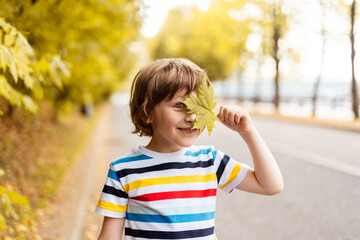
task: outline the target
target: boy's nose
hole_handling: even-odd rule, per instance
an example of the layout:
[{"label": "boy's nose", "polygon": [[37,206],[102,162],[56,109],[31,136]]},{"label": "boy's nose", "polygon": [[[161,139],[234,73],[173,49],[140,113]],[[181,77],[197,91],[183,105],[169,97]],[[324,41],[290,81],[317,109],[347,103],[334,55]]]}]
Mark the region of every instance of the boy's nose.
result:
[{"label": "boy's nose", "polygon": [[196,115],[197,114],[187,114],[185,120],[185,121],[193,123],[194,121],[195,123]]}]

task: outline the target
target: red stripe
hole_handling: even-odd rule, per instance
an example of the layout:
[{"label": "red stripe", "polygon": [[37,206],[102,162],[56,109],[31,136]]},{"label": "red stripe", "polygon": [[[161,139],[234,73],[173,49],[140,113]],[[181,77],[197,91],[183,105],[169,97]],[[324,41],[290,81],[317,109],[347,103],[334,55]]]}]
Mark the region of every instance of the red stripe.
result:
[{"label": "red stripe", "polygon": [[133,198],[134,200],[145,201],[155,201],[171,199],[190,198],[201,198],[205,197],[216,196],[216,193],[217,189],[207,189],[205,190],[197,190],[179,191],[163,192],[146,194],[138,196]]}]

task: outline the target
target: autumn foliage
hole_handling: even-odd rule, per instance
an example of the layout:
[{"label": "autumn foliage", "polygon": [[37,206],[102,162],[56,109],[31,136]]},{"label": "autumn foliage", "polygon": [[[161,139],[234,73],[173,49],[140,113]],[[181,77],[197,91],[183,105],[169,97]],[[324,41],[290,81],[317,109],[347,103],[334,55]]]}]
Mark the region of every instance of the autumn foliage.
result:
[{"label": "autumn foliage", "polygon": [[129,46],[138,39],[141,20],[139,13],[141,0],[132,1],[122,0],[113,1],[33,0],[0,0],[0,153],[0,239],[37,239],[36,222],[38,211],[45,206],[46,202],[56,189],[64,173],[85,141],[87,135],[90,131],[93,121],[86,121],[77,110],[82,105],[96,104],[107,98],[122,82],[126,81],[137,58]]},{"label": "autumn foliage", "polygon": [[54,107],[56,116],[76,106],[83,104],[93,104],[110,95],[116,88],[120,81],[125,81],[136,59],[135,54],[129,50],[130,44],[137,39],[141,20],[139,13],[140,1],[79,1],[63,0],[5,1],[1,0],[0,21],[0,94],[5,100],[1,101],[2,114],[10,114],[3,105],[7,104],[13,107],[19,107],[34,113],[37,109],[37,102],[45,100],[51,103]]}]

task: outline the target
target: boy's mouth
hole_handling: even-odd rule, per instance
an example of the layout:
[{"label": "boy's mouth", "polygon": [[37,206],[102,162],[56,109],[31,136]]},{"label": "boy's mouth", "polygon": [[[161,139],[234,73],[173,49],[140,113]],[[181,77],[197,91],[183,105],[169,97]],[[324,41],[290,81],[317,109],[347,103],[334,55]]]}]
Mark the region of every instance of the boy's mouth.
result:
[{"label": "boy's mouth", "polygon": [[197,131],[197,129],[195,128],[189,127],[191,128],[178,128],[179,130],[183,132],[190,133]]}]

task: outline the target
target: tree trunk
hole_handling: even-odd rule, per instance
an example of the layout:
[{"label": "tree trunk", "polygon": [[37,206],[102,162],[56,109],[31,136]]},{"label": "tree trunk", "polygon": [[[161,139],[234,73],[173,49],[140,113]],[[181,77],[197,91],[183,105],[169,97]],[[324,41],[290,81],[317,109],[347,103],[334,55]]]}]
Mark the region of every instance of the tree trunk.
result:
[{"label": "tree trunk", "polygon": [[354,115],[354,120],[358,120],[359,118],[359,100],[358,96],[357,85],[355,75],[355,68],[354,64],[355,54],[355,49],[354,47],[355,43],[354,34],[354,30],[355,12],[356,2],[357,1],[353,0],[351,7],[351,30],[350,34],[351,44],[351,55],[352,75],[352,107]]},{"label": "tree trunk", "polygon": [[324,59],[326,40],[325,20],[326,8],[326,3],[322,0],[320,4],[322,5],[322,27],[321,31],[322,41],[322,47],[321,54],[320,67],[319,74],[317,78],[316,82],[314,86],[314,91],[312,101],[313,108],[312,115],[314,117],[316,116],[317,104],[319,88],[322,77],[322,72],[324,64]]},{"label": "tree trunk", "polygon": [[279,64],[280,60],[278,56],[278,44],[280,36],[280,28],[276,22],[275,21],[274,30],[273,40],[274,42],[273,55],[273,59],[274,59],[276,64],[276,68],[275,79],[274,78],[275,83],[275,87],[274,104],[276,112],[280,111],[279,110],[280,95],[279,94]]}]

